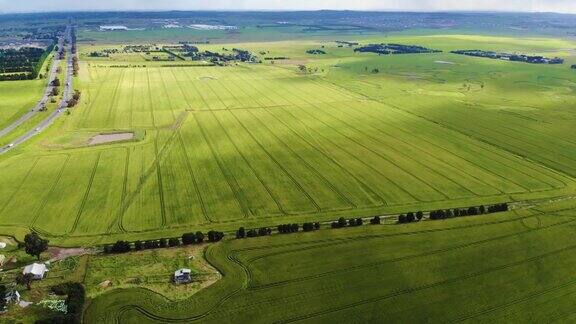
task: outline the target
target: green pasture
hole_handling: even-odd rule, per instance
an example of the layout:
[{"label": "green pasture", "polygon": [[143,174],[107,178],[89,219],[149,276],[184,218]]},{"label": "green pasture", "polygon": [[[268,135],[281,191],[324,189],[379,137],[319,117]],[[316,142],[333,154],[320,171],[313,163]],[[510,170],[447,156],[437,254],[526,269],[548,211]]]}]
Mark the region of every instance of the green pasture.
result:
[{"label": "green pasture", "polygon": [[0,82],[0,128],[6,127],[28,111],[32,109],[41,98],[46,81],[44,80],[24,80],[20,81],[8,81]]},{"label": "green pasture", "polygon": [[365,225],[359,228],[323,229],[318,232],[292,234],[240,240],[229,240],[210,247],[205,256],[224,274],[222,279],[186,300],[174,301],[169,296],[138,288],[113,290],[90,301],[83,320],[89,323],[220,323],[224,322],[283,323],[301,322],[318,323],[380,322],[548,322],[553,321],[570,322],[574,320],[572,305],[576,282],[571,276],[576,260],[572,255],[576,247],[573,242],[574,204],[572,199],[558,205],[550,204],[504,213],[403,225]]},{"label": "green pasture", "polygon": [[[246,49],[263,56],[290,58],[262,64],[233,63],[224,67],[195,66],[190,61],[173,67],[174,62],[147,62],[137,54],[120,55],[109,59],[89,59],[85,53],[118,45],[85,43],[79,50],[82,61],[76,83],[82,92],[81,103],[47,131],[0,159],[0,181],[0,231],[6,234],[23,233],[31,229],[62,245],[93,245],[120,239],[156,238],[198,229],[233,230],[242,225],[257,226],[293,222],[330,220],[343,216],[368,216],[391,213],[566,196],[574,193],[576,170],[576,143],[570,135],[573,131],[574,73],[567,65],[535,65],[461,56],[448,53],[453,49],[472,48],[563,56],[569,64],[575,60],[568,40],[458,35],[396,35],[358,39],[360,43],[393,42],[426,46],[445,51],[437,54],[383,56],[357,52],[327,40],[302,40],[199,45],[201,50]],[[138,136],[130,142],[89,146],[89,139],[96,134],[134,131]],[[305,54],[311,48],[323,48],[325,55]],[[297,65],[307,65],[307,73],[300,72]]]}]

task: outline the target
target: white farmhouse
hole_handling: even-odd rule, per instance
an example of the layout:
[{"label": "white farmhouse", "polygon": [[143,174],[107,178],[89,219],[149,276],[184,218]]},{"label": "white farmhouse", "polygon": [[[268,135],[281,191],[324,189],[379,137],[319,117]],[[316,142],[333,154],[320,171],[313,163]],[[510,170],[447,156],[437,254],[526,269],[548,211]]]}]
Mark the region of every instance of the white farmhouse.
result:
[{"label": "white farmhouse", "polygon": [[177,284],[183,284],[188,283],[192,281],[191,274],[191,270],[186,268],[183,268],[176,271],[175,270],[174,277],[174,282]]},{"label": "white farmhouse", "polygon": [[32,278],[35,280],[42,280],[45,274],[48,270],[45,264],[41,263],[34,263],[25,267],[24,268],[23,273],[24,275],[28,274],[32,274]]}]

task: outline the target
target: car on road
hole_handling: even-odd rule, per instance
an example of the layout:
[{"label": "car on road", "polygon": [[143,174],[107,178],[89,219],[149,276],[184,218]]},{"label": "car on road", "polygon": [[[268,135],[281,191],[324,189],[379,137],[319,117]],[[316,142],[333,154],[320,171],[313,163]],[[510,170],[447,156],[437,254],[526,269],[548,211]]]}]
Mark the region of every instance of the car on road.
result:
[{"label": "car on road", "polygon": [[11,148],[15,145],[12,143],[11,143],[7,145],[7,148]]},{"label": "car on road", "polygon": [[36,128],[35,131],[38,132],[40,131],[40,128]]}]

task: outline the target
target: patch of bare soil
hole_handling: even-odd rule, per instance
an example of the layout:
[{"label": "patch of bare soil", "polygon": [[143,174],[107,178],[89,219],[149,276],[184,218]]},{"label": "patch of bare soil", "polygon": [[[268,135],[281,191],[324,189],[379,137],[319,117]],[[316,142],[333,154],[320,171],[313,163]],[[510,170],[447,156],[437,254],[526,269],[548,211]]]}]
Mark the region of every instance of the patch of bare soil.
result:
[{"label": "patch of bare soil", "polygon": [[122,133],[104,134],[100,134],[93,137],[89,140],[88,144],[90,145],[94,145],[114,142],[125,141],[130,140],[134,138],[134,133],[128,132],[130,133]]},{"label": "patch of bare soil", "polygon": [[90,249],[82,248],[67,248],[51,247],[47,250],[50,254],[51,258],[50,257],[50,262],[53,262],[65,259],[69,257],[82,255],[94,253],[94,250]]}]

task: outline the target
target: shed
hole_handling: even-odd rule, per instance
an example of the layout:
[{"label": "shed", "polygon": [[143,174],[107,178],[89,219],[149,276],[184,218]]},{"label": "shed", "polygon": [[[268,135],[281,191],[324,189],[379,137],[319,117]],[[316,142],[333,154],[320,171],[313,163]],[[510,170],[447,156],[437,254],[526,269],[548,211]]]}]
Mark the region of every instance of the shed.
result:
[{"label": "shed", "polygon": [[186,268],[183,268],[176,271],[175,270],[174,277],[174,282],[177,284],[181,284],[188,283],[192,281],[191,274],[191,270]]},{"label": "shed", "polygon": [[5,299],[7,303],[19,303],[20,301],[20,295],[18,291],[17,290],[13,290],[6,293]]},{"label": "shed", "polygon": [[32,274],[32,278],[35,280],[42,280],[45,274],[48,270],[45,264],[41,263],[34,263],[25,267],[24,268],[23,273],[24,275],[28,274]]}]

